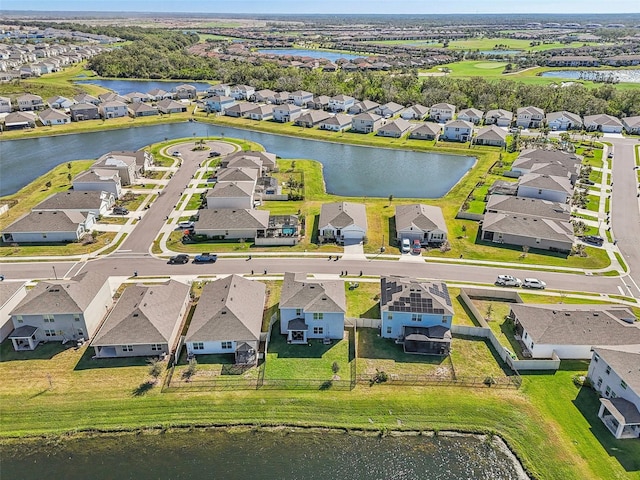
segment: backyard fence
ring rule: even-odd
[[[460,377],[428,375],[392,374],[387,375],[381,378],[379,374],[373,376],[361,375],[357,376],[356,383],[361,385],[365,384],[371,386],[378,385],[401,386],[450,386],[471,387],[504,388],[519,388],[521,384],[521,380],[519,376],[496,377],[491,376],[479,377]]]

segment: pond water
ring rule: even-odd
[[[631,69],[622,69],[620,70],[556,70],[543,72],[539,75],[543,77],[547,77],[567,79],[596,80],[601,79],[603,80],[613,76],[618,82],[636,83],[640,83],[640,69],[635,70]]]
[[[446,194],[475,163],[475,157],[366,147],[311,140],[226,127],[222,127],[196,122],[184,122],[132,128],[18,140],[0,141],[2,156],[0,163],[0,197],[15,192],[55,166],[71,160],[84,159],[94,159],[111,150],[136,150],[150,144],[174,138],[192,137],[229,137],[246,139],[260,143],[266,150],[284,158],[296,158],[313,159],[321,162],[327,191],[341,196],[359,196],[382,197],[438,198]]]
[[[363,57],[345,53],[317,50],[300,49],[290,48],[288,49],[258,49],[257,51],[264,54],[281,55],[288,55],[304,57],[323,58],[333,62],[341,58],[351,60],[357,58],[361,58]]]
[[[90,80],[77,80],[73,83],[84,84],[92,84],[100,86],[113,91],[120,95],[136,92],[146,93],[154,89],[161,89],[166,91],[170,91],[174,88],[180,85],[187,84],[194,86],[199,91],[204,91],[211,87],[210,83],[199,82],[177,81],[162,81],[142,80],[98,79],[92,79]]]
[[[395,479],[466,480],[483,479],[502,480],[518,478],[517,466],[511,458],[488,442],[472,437],[366,437],[343,434],[323,433],[226,432],[200,431],[68,439],[59,442],[37,441],[0,447],[2,458],[2,476],[7,479],[38,480],[45,478],[62,478],[66,480],[103,479],[179,479],[222,478],[232,480],[256,479],[303,480],[370,480]]]

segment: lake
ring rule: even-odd
[[[367,480],[427,478],[431,480],[505,480],[518,478],[518,467],[510,457],[490,443],[474,437],[432,437],[414,436],[392,437],[368,437],[339,433],[231,432],[198,430],[189,432],[110,436],[64,439],[58,442],[43,440],[2,446],[2,476],[7,479],[38,480],[45,478],[62,478],[66,480],[149,479],[197,479],[262,480]]]
[[[327,191],[336,195],[349,196],[435,198],[445,195],[475,163],[475,157],[356,146],[284,136],[194,122],[183,122],[95,132],[4,141],[0,141],[1,160],[0,165],[0,197],[13,193],[59,164],[78,159],[95,159],[112,150],[137,150],[147,145],[169,139],[187,137],[229,137],[246,139],[260,143],[266,150],[284,158],[296,158],[313,159],[321,162]]]
[[[289,49],[258,49],[258,53],[277,55],[287,55],[303,57],[323,58],[333,62],[341,58],[349,60],[360,58],[364,57],[345,53],[317,50],[287,48]]]
[[[199,82],[177,81],[166,81],[111,79],[92,79],[90,80],[75,80],[74,83],[81,84],[90,84],[97,85],[123,95],[134,92],[146,93],[154,89],[161,89],[166,91],[170,91],[174,88],[180,85],[187,84],[194,86],[199,91],[205,91],[211,87],[210,83]]]
[[[631,69],[623,69],[619,70],[560,70],[546,71],[539,74],[543,77],[546,77],[581,80],[593,80],[598,77],[605,78],[610,76],[615,78],[618,82],[636,83],[640,83],[640,69],[635,70]]]

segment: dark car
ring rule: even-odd
[[[221,153],[216,151],[212,151],[209,153],[209,157],[218,157],[222,154]]]
[[[113,214],[118,215],[126,215],[130,212],[129,211],[127,208],[119,206],[115,206],[113,209]]]
[[[184,264],[188,263],[190,258],[189,255],[183,254],[178,254],[180,255],[173,256],[168,260],[168,264]]]
[[[217,255],[208,253],[201,253],[203,254],[196,255],[194,258],[193,262],[196,263],[215,263],[217,260]]]
[[[604,242],[604,240],[602,237],[590,235],[591,236],[585,236],[581,238],[583,242],[598,246],[602,246]]]

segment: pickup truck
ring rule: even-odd
[[[217,255],[208,253],[201,253],[203,254],[196,255],[194,258],[193,263],[215,263],[217,260]]]

